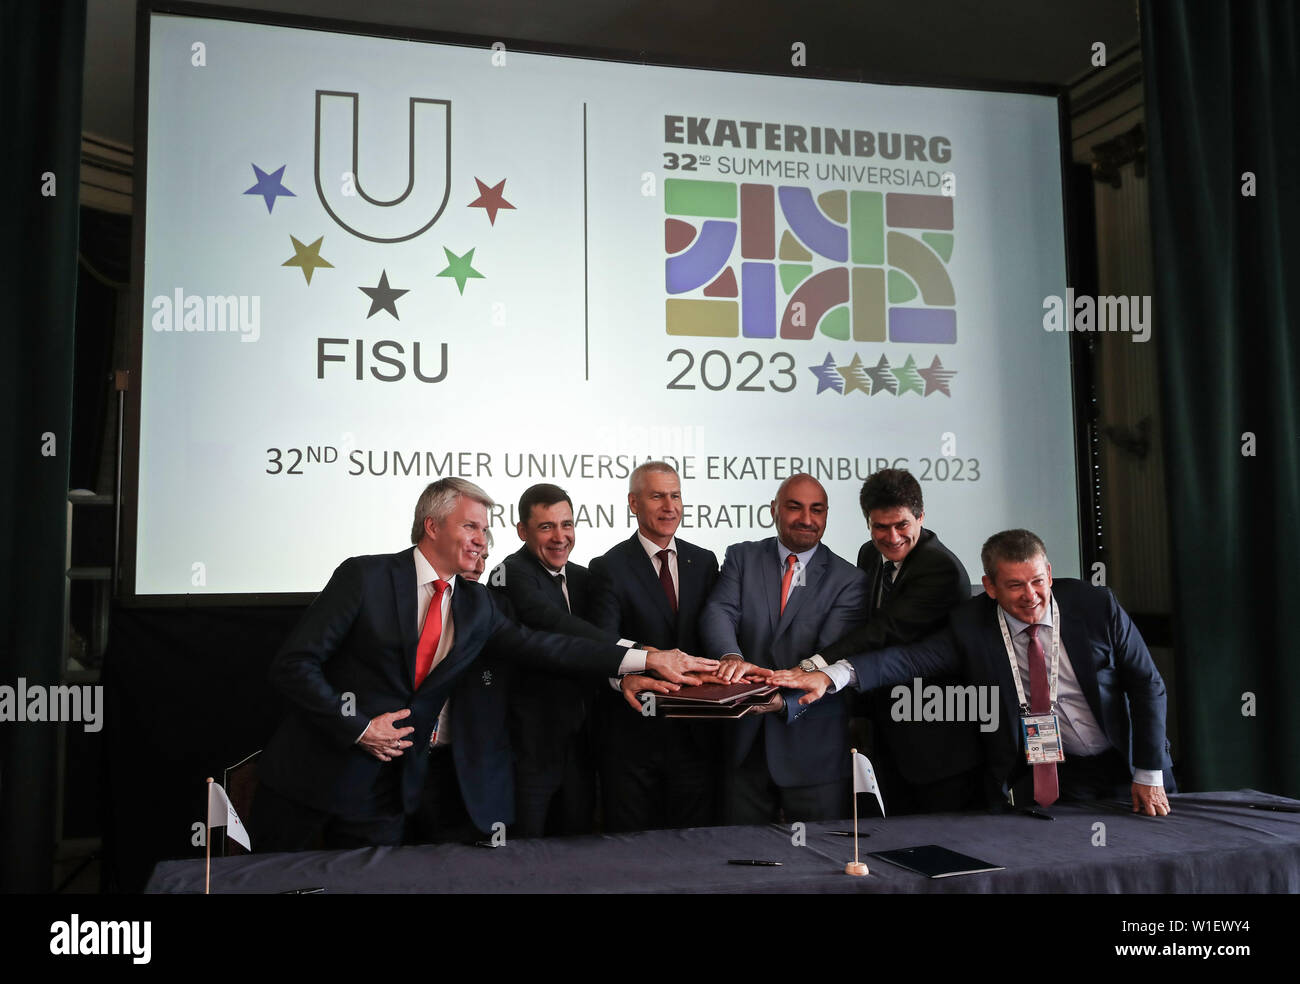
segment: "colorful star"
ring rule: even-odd
[[[380,310],[385,310],[392,315],[395,319],[400,320],[395,305],[396,300],[409,291],[405,289],[395,289],[390,287],[385,269],[377,286],[372,288],[362,286],[358,288],[371,298],[371,306],[366,318],[368,319]]]
[[[332,268],[332,264],[320,257],[320,250],[323,240],[323,235],[309,245],[305,245],[300,241],[291,235],[291,240],[295,253],[293,257],[283,263],[282,266],[295,266],[301,268],[308,285],[310,285],[314,269],[319,267]]]
[[[816,393],[819,394],[825,390],[830,389],[838,393],[843,393],[844,379],[837,371],[834,360],[829,352],[821,365],[807,367],[818,378],[818,387]]]
[[[242,193],[246,195],[258,195],[263,196],[268,212],[271,213],[275,199],[279,196],[297,196],[283,185],[281,180],[287,165],[282,165],[278,170],[269,173],[262,170],[255,165],[251,165],[258,179],[254,186]]]
[[[847,366],[836,366],[837,370],[843,378],[845,383],[844,395],[859,390],[870,395],[871,390],[870,379],[866,370],[862,365],[859,354],[855,354],[851,363]]]
[[[950,398],[949,383],[958,372],[943,367],[937,354],[933,359],[931,365],[927,368],[919,370],[919,375],[924,379],[926,384],[923,396],[928,396],[932,392],[937,391]]]
[[[486,209],[491,225],[494,225],[497,212],[502,209],[515,209],[515,206],[506,201],[503,196],[503,189],[506,179],[502,179],[499,183],[490,188],[481,180],[476,177],[475,180],[480,193],[478,198],[466,207],[481,207]]]
[[[901,368],[891,370],[899,382],[898,396],[910,391],[923,394],[922,384],[923,380],[916,368],[914,359],[910,354]]]
[[[879,361],[875,367],[867,369],[866,372],[872,382],[872,395],[877,395],[883,392],[887,392],[897,395],[898,382],[891,370],[886,357],[882,354]]]
[[[444,246],[444,251],[449,265],[444,270],[437,274],[438,277],[450,277],[456,280],[459,292],[463,295],[464,287],[467,280],[473,278],[485,279],[484,275],[474,270],[471,264],[475,250],[471,248],[464,256],[458,256]]]

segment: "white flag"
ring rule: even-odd
[[[209,836],[212,829],[221,825],[227,827],[228,835],[251,851],[251,843],[246,829],[235,810],[229,801],[225,792],[221,785],[215,782],[209,782],[208,821]]]
[[[880,807],[882,818],[885,817],[885,809],[872,764],[863,754],[854,752],[853,779],[854,794],[863,793],[874,793]]]

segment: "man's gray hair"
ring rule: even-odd
[[[985,541],[981,551],[981,561],[985,575],[992,581],[996,581],[996,570],[1000,562],[1019,563],[1035,559],[1041,555],[1046,560],[1046,550],[1043,541],[1031,531],[1023,529],[1014,529],[996,533]]]
[[[677,477],[680,485],[680,477],[674,467],[663,461],[647,461],[635,468],[629,478],[629,492],[634,495],[638,494],[644,478],[648,473],[657,473],[670,474]]]
[[[490,511],[495,504],[485,491],[475,484],[461,478],[447,477],[429,484],[420,495],[415,508],[411,539],[413,544],[418,544],[424,534],[425,521],[430,518],[439,526],[455,508],[460,497],[464,496],[482,504]]]

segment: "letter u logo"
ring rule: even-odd
[[[385,201],[365,192],[359,165],[359,98],[356,92],[315,91],[315,179],[318,196],[327,213],[341,228],[366,241],[390,244],[413,239],[433,226],[446,208],[449,199],[451,176],[451,100],[410,97],[409,104],[407,175],[405,190],[396,197]],[[366,171],[372,187],[397,187],[401,179],[399,154],[385,153],[380,160],[395,162],[391,173]],[[356,195],[344,194],[342,176],[350,172]],[[436,173],[439,161],[443,163],[441,179]]]

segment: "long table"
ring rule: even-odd
[[[320,888],[329,893],[844,893],[1028,893],[1295,893],[1300,892],[1300,801],[1244,790],[1171,796],[1172,814],[1161,818],[1139,817],[1120,803],[1056,804],[1051,822],[1019,814],[943,814],[859,820],[860,849],[871,874],[863,878],[844,875],[844,864],[853,859],[853,839],[834,832],[851,830],[851,821],[806,824],[802,829],[776,825],[651,831],[632,834],[509,841],[496,849],[451,844],[242,856],[212,860],[213,893],[271,893]],[[869,856],[868,852],[892,850],[934,843],[1004,867],[996,872],[931,879]],[[202,893],[205,882],[202,859],[159,862],[145,890],[151,893]],[[780,867],[731,865],[730,859],[780,861]]]

